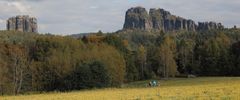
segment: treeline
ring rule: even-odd
[[[67,91],[93,88],[114,87],[119,87],[125,82],[157,78],[180,77],[186,77],[187,75],[206,76],[236,76],[240,75],[240,31],[236,29],[230,29],[226,30],[216,30],[200,32],[174,32],[170,33],[158,32],[147,32],[135,30],[136,31],[121,31],[109,34],[98,33],[82,37],[76,39],[69,36],[40,35],[32,33],[25,33],[10,31],[0,31],[0,92],[2,95],[7,94],[16,94],[34,91],[38,91],[42,92],[47,91]]]
[[[55,36],[49,35],[40,35],[29,33],[24,33],[8,31],[2,31],[0,34],[0,74],[0,94],[16,94],[23,93],[31,91],[63,91],[84,89],[91,88],[97,88],[113,86],[117,86],[121,85],[124,81],[125,69],[125,61],[123,57],[114,47],[109,45],[105,43],[84,43],[80,40],[74,39],[70,37]]]
[[[187,77],[188,75],[203,76],[239,76],[240,74],[239,58],[240,46],[240,31],[237,29],[228,29],[224,30],[216,30],[197,32],[173,32],[167,33],[161,32],[147,32],[136,30],[134,31],[130,30],[118,32],[116,35],[129,42],[130,47],[129,51],[132,51],[131,57],[125,57],[128,58],[133,58],[133,60],[126,59],[126,72],[127,74],[126,79],[129,81],[141,80],[154,78],[183,77]]]

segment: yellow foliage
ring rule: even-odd
[[[88,47],[92,49],[85,51],[81,54],[81,56],[80,60],[84,61],[92,61],[96,60],[102,62],[107,66],[110,73],[110,75],[113,81],[112,83],[117,83],[122,82],[124,81],[125,69],[125,61],[122,55],[113,47],[106,44],[100,44],[97,46],[93,44],[89,44]]]
[[[103,36],[91,35],[86,37],[87,42],[94,43],[98,43],[102,41],[104,41],[102,40],[106,37]]]

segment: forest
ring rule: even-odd
[[[83,37],[61,36],[46,34],[26,33],[14,31],[0,31],[0,95],[14,95],[32,92],[65,91],[88,89],[95,88],[118,87],[120,88],[122,84],[135,81],[153,79],[167,79],[173,77],[187,77],[187,75],[204,76],[240,76],[240,29],[227,29],[203,31],[194,32],[184,31],[165,32],[159,31],[125,30],[118,31],[113,33],[103,33],[100,31]]]

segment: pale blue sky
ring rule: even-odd
[[[131,7],[140,6],[144,7],[148,10],[151,8],[163,8],[171,12],[172,14],[184,17],[185,18],[192,19],[195,21],[213,21],[222,22],[225,26],[230,27],[234,25],[240,26],[240,0],[0,0],[0,28],[1,30],[5,29],[6,19],[13,16],[18,15],[27,15],[36,16],[38,19],[39,28],[39,32],[44,33],[50,32],[51,33],[64,35],[69,34],[81,33],[90,32],[95,32],[99,30],[106,32],[112,32],[117,30],[122,29],[126,10]]]

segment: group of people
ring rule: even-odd
[[[148,85],[148,86],[152,87],[156,87],[160,85],[159,84],[158,81],[154,80],[152,81],[150,81]]]

